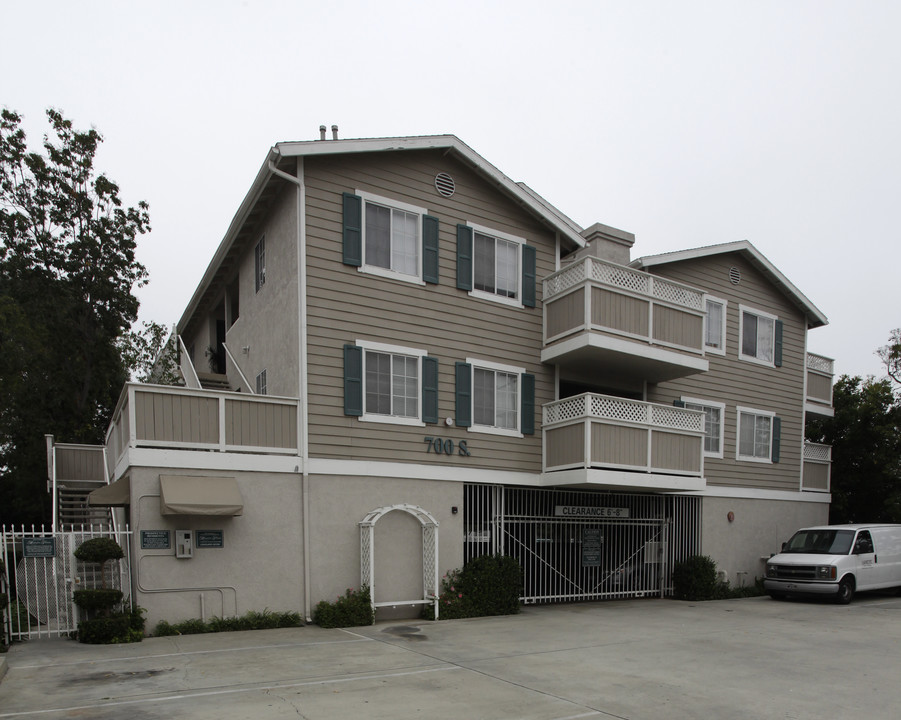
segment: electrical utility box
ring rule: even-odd
[[[193,534],[191,530],[175,530],[175,537],[176,558],[185,559],[193,558],[194,551]]]

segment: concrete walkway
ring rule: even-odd
[[[325,630],[318,627],[149,639],[137,645],[89,646],[62,639],[16,644],[7,655],[9,671],[0,685],[0,718],[89,718],[93,720],[170,718],[274,720],[283,718],[340,719],[569,720],[585,718],[657,719],[802,718],[898,718],[901,699],[901,597],[860,594],[850,606],[755,599],[692,603],[663,600],[638,600],[525,608],[518,616],[437,622],[399,621],[349,630]]]

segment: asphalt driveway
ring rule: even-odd
[[[43,640],[15,645],[7,655],[8,673],[0,685],[0,718],[89,718],[93,720],[170,718],[274,720],[284,718],[438,719],[535,720],[696,718],[897,719],[901,705],[901,597],[859,594],[851,605],[774,601],[764,598],[695,603],[650,599],[523,608],[521,615],[440,622],[395,621],[364,628],[326,630],[318,627],[149,639],[137,645],[89,646],[66,640]]]

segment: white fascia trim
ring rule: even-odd
[[[409,463],[361,461],[318,458],[309,460],[309,475],[322,475],[395,478],[493,484],[539,486],[540,473],[492,470],[483,468],[469,468],[458,465],[433,465]]]
[[[544,363],[553,363],[554,359],[558,357],[586,347],[590,347],[609,350],[620,353],[648,359],[664,363],[672,364],[699,372],[708,372],[710,363],[702,357],[694,357],[654,346],[644,345],[638,342],[594,332],[583,332],[575,337],[562,341],[542,350],[540,359]]]
[[[805,413],[829,417],[834,417],[834,408],[821,405],[815,403],[805,402],[804,409]]]
[[[302,470],[302,458],[296,455],[275,455],[243,453],[225,453],[187,450],[136,448],[126,449],[116,468],[115,475],[117,479],[131,468],[144,467],[175,469],[284,473],[300,474]]]
[[[681,476],[652,473],[639,473],[624,471],[579,468],[570,470],[543,473],[540,479],[541,487],[549,487],[579,485],[597,486],[598,489],[609,488],[626,491],[677,492],[689,492],[703,490],[706,486],[706,478],[702,477]]]
[[[831,503],[831,493],[827,492],[801,491],[788,491],[766,490],[741,487],[712,486],[708,485],[706,489],[700,492],[689,494],[703,497],[760,500],[827,504]]]
[[[802,305],[810,317],[820,325],[827,325],[829,321],[827,317],[796,287],[754,246],[747,240],[734,242],[642,257],[636,259],[630,263],[631,267],[649,268],[650,267],[734,252],[740,252],[749,255],[753,261],[767,273]]]
[[[358,339],[354,341],[357,346],[365,350],[371,350],[376,352],[402,355],[416,357],[424,357],[428,355],[428,351],[423,349],[418,349],[372,341]]]

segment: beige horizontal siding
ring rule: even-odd
[[[437,152],[417,152],[306,159],[304,168],[307,218],[307,299],[310,436],[311,457],[444,464],[536,472],[541,470],[540,405],[553,399],[553,376],[550,368],[541,365],[542,318],[539,281],[537,308],[516,308],[475,297],[456,289],[456,224],[471,222],[520,237],[537,249],[537,279],[554,271],[555,236],[466,167]],[[455,363],[471,357],[521,367],[536,376],[536,435],[521,438],[484,434],[440,423],[423,427],[367,422],[343,415],[343,345],[366,340],[425,350],[439,361],[439,418],[455,418]],[[342,192],[364,191],[421,207],[439,219],[439,285],[420,285],[368,274],[342,264]],[[424,440],[427,436],[451,440],[457,449],[462,439],[469,445],[470,456],[434,454]],[[450,199],[438,195],[433,186],[435,174],[443,171],[455,178],[456,192]]]
[[[803,438],[804,374],[806,370],[805,340],[806,322],[800,310],[745,259],[737,254],[726,254],[654,268],[655,273],[704,289],[710,294],[727,301],[726,340],[726,356],[708,353],[709,372],[648,387],[649,401],[667,403],[684,396],[725,403],[723,458],[704,458],[704,473],[708,484],[775,490],[796,491],[800,489]],[[783,323],[783,367],[769,367],[739,359],[739,305],[776,315]],[[740,461],[736,459],[737,406],[773,412],[781,418],[780,462],[775,464]],[[741,282],[734,286],[729,279],[729,271],[733,266],[741,272]]]

